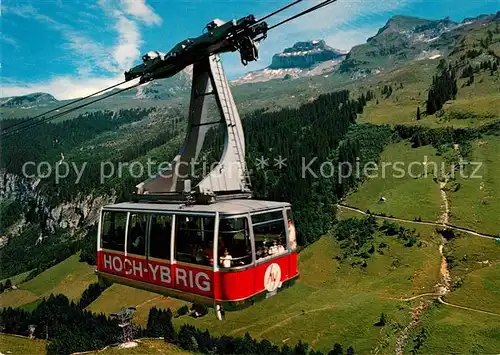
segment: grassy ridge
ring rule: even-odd
[[[77,254],[72,256],[60,263],[46,270],[31,280],[17,285],[17,290],[6,291],[0,295],[0,306],[3,307],[9,306],[14,307],[26,305],[53,294],[63,294],[74,301],[78,300],[85,289],[92,283],[97,281],[94,271],[95,267],[91,266],[86,263],[79,262],[79,255]]]
[[[122,285],[114,284],[104,291],[99,298],[89,305],[86,309],[93,312],[109,314],[120,311],[122,307],[133,306],[137,308],[134,318],[134,322],[142,326],[146,326],[150,308],[154,306],[158,308],[170,308],[174,311],[186,303],[186,302],[146,291],[132,288]]]

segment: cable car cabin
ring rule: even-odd
[[[214,307],[218,310],[222,307],[229,309],[251,304],[256,300],[274,295],[277,291],[286,287],[298,277],[298,266],[295,231],[290,204],[286,203],[243,199],[232,199],[205,205],[163,204],[132,202],[106,206],[101,210],[98,240],[98,275],[106,280],[131,286]]]

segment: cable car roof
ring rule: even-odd
[[[200,213],[205,213],[214,214],[217,212],[228,215],[232,215],[263,211],[292,206],[286,202],[281,202],[246,199],[232,199],[230,200],[219,201],[211,204],[199,204],[189,205],[178,203],[153,203],[127,202],[104,206],[104,210],[136,211],[141,212],[165,212]]]

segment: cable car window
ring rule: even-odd
[[[294,250],[297,246],[296,235],[296,230],[291,209],[286,209],[287,217],[288,231],[289,243],[290,249]]]
[[[130,217],[129,226],[129,230],[127,238],[127,252],[132,254],[141,255],[145,255],[145,250],[147,230],[147,222],[148,214],[131,213]]]
[[[125,232],[126,228],[127,212],[121,212],[103,211],[102,234],[102,248],[112,250],[124,252],[125,250]]]
[[[171,231],[172,221],[172,215],[167,215],[159,214],[157,215],[152,215],[151,219],[150,240],[149,256],[162,259],[170,260]]]
[[[285,223],[283,217],[283,211],[271,212],[252,216],[253,229],[255,242],[256,254],[256,258],[257,260],[286,252],[286,240]]]
[[[213,265],[213,245],[215,218],[211,217],[191,216],[177,215],[176,220],[175,249],[175,257],[177,261],[195,264],[209,266]]]
[[[278,211],[264,213],[256,214],[252,215],[252,223],[255,224],[266,222],[274,220],[283,219],[283,214],[282,210],[278,210]]]
[[[219,227],[219,239],[218,252],[222,254],[219,258],[219,266],[225,268],[241,266],[250,264],[252,261],[252,253],[249,229],[248,226],[248,219],[245,217],[239,218],[221,219]]]

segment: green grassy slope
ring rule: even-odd
[[[334,257],[338,254],[339,250],[335,242],[327,236],[300,253],[301,278],[295,286],[269,299],[244,310],[226,313],[226,320],[222,322],[216,321],[212,311],[200,320],[185,316],[174,319],[177,325],[191,323],[201,328],[207,328],[215,334],[243,335],[248,331],[251,335],[260,339],[266,338],[280,345],[283,341],[293,344],[300,339],[323,351],[329,350],[335,342],[352,345],[361,353],[365,353],[377,345],[385,347],[394,346],[396,329],[409,321],[407,306],[399,304],[396,299],[432,290],[439,273],[439,255],[437,250],[436,237],[432,235],[432,230],[421,230],[425,242],[423,247],[404,248],[397,240],[387,240],[388,247],[383,250],[384,255],[375,253],[364,271],[338,262]],[[93,311],[108,313],[129,305],[137,305],[151,300],[148,305],[155,305],[159,296],[142,291],[127,289],[113,286],[107,290],[88,308]],[[387,313],[391,319],[390,325],[382,329],[372,325],[377,322],[381,312]],[[135,321],[142,322],[142,315]],[[303,326],[304,322],[308,324],[307,328]]]
[[[440,204],[439,185],[433,181],[435,172],[439,177],[439,171],[443,162],[442,158],[436,155],[436,150],[428,145],[414,149],[406,141],[387,146],[381,156],[378,166],[378,170],[370,173],[373,178],[368,178],[356,191],[349,194],[345,200],[346,204],[365,210],[369,210],[374,213],[390,215],[401,218],[412,220],[419,217],[423,220],[435,221],[440,213]],[[422,163],[428,161],[427,169]],[[398,172],[399,167],[403,169],[404,173]],[[438,166],[438,171],[435,171],[434,163]],[[386,201],[380,201],[381,197],[385,197]],[[383,164],[387,164],[386,169],[383,169]]]
[[[154,306],[158,308],[169,308],[174,311],[186,303],[186,302],[146,291],[132,288],[127,286],[114,284],[104,291],[101,296],[86,308],[92,312],[109,314],[120,311],[122,307],[127,307],[132,306],[137,308],[134,318],[134,322],[139,325],[146,326],[150,308]]]
[[[89,353],[90,354],[117,355],[143,355],[147,354],[156,355],[188,355],[193,353],[188,352],[170,344],[166,343],[162,340],[141,340],[137,341],[138,345],[132,348],[121,348],[116,346],[112,346],[107,348],[103,351],[97,351]]]
[[[500,317],[492,316],[460,309],[452,308],[444,305],[440,305],[432,308],[425,313],[420,325],[409,339],[405,353],[409,353],[414,345],[415,334],[423,328],[427,331],[427,337],[420,351],[423,354],[496,354],[500,348]]]
[[[46,352],[46,341],[41,340],[37,339],[32,339],[16,336],[4,334],[0,334],[0,353],[4,354],[19,355],[44,355]]]
[[[467,160],[471,162],[481,164],[468,167],[463,177],[459,174],[456,175],[456,182],[460,184],[460,190],[448,193],[449,197],[451,212],[450,223],[462,226],[494,235],[500,235],[500,204],[497,202],[500,201],[500,161],[498,160],[500,149],[500,137],[488,136],[472,142],[472,151],[470,156]],[[477,165],[478,171],[473,176],[472,173]]]
[[[305,250],[300,255],[301,279],[295,286],[274,297],[241,311],[227,313],[225,322],[214,322],[213,314],[198,320],[181,317],[177,320],[178,324],[186,322],[208,329],[218,334],[243,335],[247,330],[253,337],[269,339],[279,344],[285,342],[295,343],[300,339],[307,342],[315,348],[324,351],[330,350],[334,342],[353,346],[360,353],[366,353],[377,346],[390,348],[394,346],[396,329],[409,321],[407,305],[402,306],[393,299],[431,290],[439,272],[439,257],[432,236],[426,236],[429,243],[427,247],[409,249],[402,247],[398,241],[387,240],[389,247],[383,251],[384,255],[375,253],[365,271],[342,264],[332,258],[340,252],[335,242],[325,237]],[[381,312],[387,313],[391,320],[390,325],[382,329],[373,325],[377,322]],[[396,268],[394,260],[402,260],[402,265]]]
[[[92,283],[97,281],[94,271],[95,267],[91,266],[86,263],[79,262],[79,255],[77,254],[46,270],[31,280],[18,285],[16,290],[7,291],[0,295],[0,307],[13,306],[11,307],[26,305],[51,294],[63,294],[73,300],[78,300],[85,289]]]
[[[456,289],[445,297],[446,301],[458,305],[475,308],[487,311],[499,313],[500,307],[500,246],[494,240],[470,236],[464,236],[453,239],[447,243],[444,250],[448,260],[452,285],[457,284]]]

